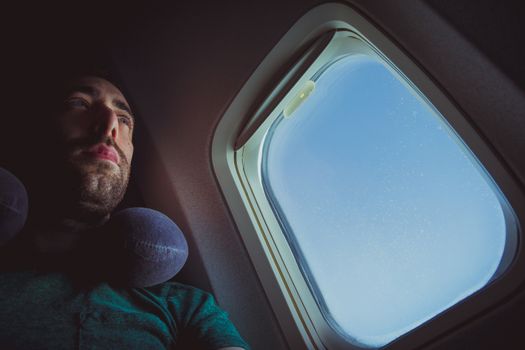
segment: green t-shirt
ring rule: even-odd
[[[53,272],[19,271],[0,272],[0,348],[5,349],[134,349],[214,349],[233,346],[249,349],[248,345],[244,342],[224,311],[219,308],[211,295],[196,288],[178,283],[168,282],[153,287],[143,288],[117,288],[105,283],[99,283],[89,287],[77,285],[65,274]]]

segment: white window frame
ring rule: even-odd
[[[246,125],[254,124],[254,119],[262,120],[259,112],[265,108],[253,108],[256,101],[260,101],[261,87],[268,84],[268,77],[274,74],[301,48],[309,47],[327,33],[337,30],[336,36],[349,35],[358,40],[351,49],[376,55],[398,69],[396,73],[409,79],[440,112],[491,175],[515,211],[504,215],[515,215],[518,224],[524,216],[525,201],[518,186],[492,151],[451,101],[407,55],[367,20],[349,6],[333,3],[319,6],[308,12],[292,27],[264,60],[243,87],[227,109],[217,127],[212,144],[212,162],[219,183],[257,273],[291,349],[358,349],[362,348],[350,343],[330,326],[324,318],[306,282],[264,193],[260,177],[260,157],[263,138],[270,125],[310,77],[339,52],[329,46],[317,57],[313,63],[280,101],[276,101],[278,86],[268,94],[260,106],[273,104],[272,111],[249,137],[241,148],[235,149],[240,137],[246,129],[243,124],[250,113],[254,116]],[[445,332],[496,303],[514,290],[522,282],[525,271],[524,257],[519,254],[504,254],[504,260],[500,265],[505,272],[489,285],[410,332],[387,345],[385,349],[409,349],[414,348]],[[520,253],[522,244],[518,234],[507,236],[507,251],[514,247]]]

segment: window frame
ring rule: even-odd
[[[218,181],[245,245],[285,336],[291,348],[334,349],[362,349],[349,343],[326,322],[303,276],[262,188],[258,173],[260,158],[246,155],[260,154],[265,134],[274,119],[278,117],[278,112],[265,116],[269,109],[282,111],[294,96],[293,87],[280,94],[275,92],[279,84],[265,96],[260,87],[266,85],[265,77],[279,71],[278,67],[302,50],[308,53],[308,48],[330,33],[346,31],[366,44],[362,49],[367,47],[398,69],[397,73],[408,78],[440,112],[493,178],[508,200],[510,208],[514,208],[518,226],[524,215],[524,199],[518,185],[495,154],[451,100],[414,61],[364,17],[347,5],[333,3],[318,6],[302,17],[281,40],[260,65],[227,109],[217,127],[212,146],[212,161]],[[420,346],[436,336],[442,334],[498,302],[516,288],[524,280],[520,276],[525,270],[521,249],[520,229],[514,240],[507,238],[507,245],[516,245],[517,252],[512,261],[502,261],[501,266],[507,266],[506,271],[489,285],[384,347],[388,349],[408,349]],[[308,76],[312,76],[326,61],[316,57],[315,61],[293,85],[297,89]],[[246,112],[253,116],[247,125],[243,125]],[[249,137],[242,134],[251,126]],[[239,138],[245,138],[239,146]],[[275,102],[284,95],[285,99]],[[252,106],[262,100],[256,107]],[[272,108],[261,108],[266,105]]]

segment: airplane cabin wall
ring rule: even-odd
[[[183,281],[213,292],[219,302],[229,313],[242,334],[254,349],[287,349],[288,346],[249,258],[213,173],[210,156],[211,142],[215,128],[225,109],[258,65],[297,19],[323,0],[252,1],[232,1],[176,2],[152,4],[146,8],[131,5],[115,6],[103,19],[112,22],[111,26],[102,28],[97,13],[108,11],[108,7],[95,8],[86,19],[85,35],[106,40],[119,73],[140,117],[144,135],[136,144],[135,175],[146,204],[166,212],[182,227],[189,240],[191,252],[189,263],[180,277]],[[348,0],[361,12],[374,22],[415,60],[455,102],[523,184],[525,180],[524,150],[525,105],[523,88],[525,84],[523,47],[519,37],[524,8],[513,1],[454,1]],[[449,332],[444,339],[429,345],[433,349],[481,349],[506,348],[509,341],[524,343],[521,326],[525,308],[525,293],[522,289],[490,310],[484,311],[479,319]],[[12,17],[17,24],[27,25],[30,35],[14,36],[12,44],[1,44],[14,59],[5,67],[18,67],[10,72],[13,81],[46,52],[46,40],[53,40],[52,36],[39,35],[40,30],[60,16],[52,10],[27,12],[24,8],[19,17]],[[2,154],[12,145],[2,141]],[[69,26],[57,26],[57,31],[68,31]],[[17,105],[8,110],[16,113],[21,107]],[[3,33],[10,33],[11,22]],[[60,53],[67,57],[68,47]],[[73,15],[80,9],[70,9]]]

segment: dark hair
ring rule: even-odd
[[[55,72],[54,83],[50,90],[55,95],[48,97],[48,101],[53,101],[61,103],[72,84],[80,78],[90,76],[101,78],[108,81],[118,88],[130,103],[127,95],[122,83],[122,80],[118,74],[114,64],[107,54],[100,53],[83,56],[73,62],[68,62],[60,66]]]

